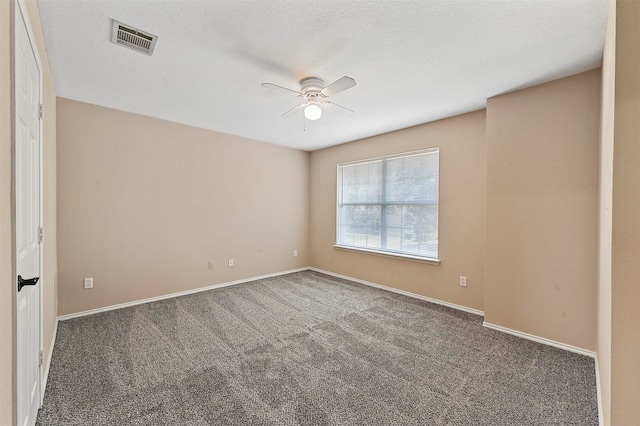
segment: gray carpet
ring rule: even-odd
[[[592,359],[483,328],[480,317],[310,271],[306,271],[60,322],[43,406],[36,422],[40,425],[511,425],[598,425],[594,363]]]

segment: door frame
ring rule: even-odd
[[[15,24],[21,19],[24,23],[28,37],[39,71],[39,104],[43,104],[43,69],[39,51],[25,0],[14,0],[13,27],[12,60],[12,89],[11,87],[13,112],[11,118],[12,122],[13,176],[13,185],[12,210],[14,217],[13,224],[14,236],[13,251],[14,291],[14,336],[17,336],[18,327],[17,304],[18,295],[17,286],[17,246],[15,242],[15,237],[17,213],[16,168],[17,163],[16,136],[16,103],[15,86],[16,82],[15,69],[15,60],[17,37]],[[39,242],[39,274],[40,278],[38,287],[39,321],[39,355],[43,353],[44,344],[43,339],[43,287],[46,281],[43,273],[44,269],[44,243]],[[39,135],[38,147],[39,151],[39,198],[40,204],[38,226],[43,229],[44,194],[43,163],[44,150],[43,141],[44,119],[38,119]],[[43,384],[43,370],[45,366],[44,359],[38,370],[39,407],[42,406],[45,388]],[[17,384],[17,343],[14,337],[14,379]],[[19,395],[15,393],[14,409],[17,417],[18,400]]]

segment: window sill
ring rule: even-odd
[[[394,258],[429,264],[437,265],[441,264],[439,259],[427,258],[422,257],[390,252],[374,250],[370,249],[357,247],[347,246],[336,244],[332,247],[342,250],[353,251],[376,255],[381,256]]]

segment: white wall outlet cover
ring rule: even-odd
[[[459,280],[460,285],[466,287],[467,285],[467,277],[463,276],[460,276],[460,282]]]
[[[232,258],[230,258],[228,262],[228,266],[230,267],[234,266],[234,259]]]
[[[85,289],[88,289],[93,288],[93,278],[84,278],[83,283]]]
[[[293,254],[295,258],[296,257],[298,256],[298,250],[294,250]]]

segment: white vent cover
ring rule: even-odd
[[[153,53],[158,37],[156,36],[120,22],[113,20],[112,36],[111,40],[113,43],[145,54],[151,56]]]

